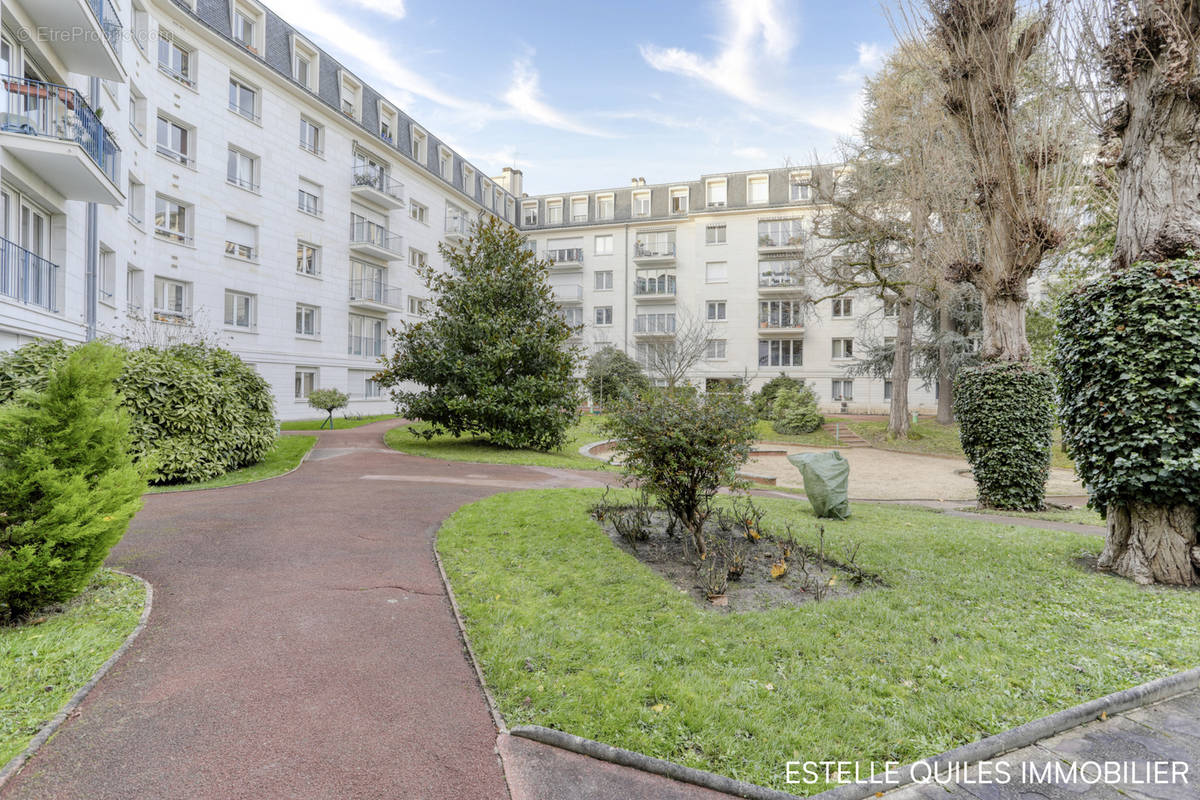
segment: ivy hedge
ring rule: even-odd
[[[207,480],[260,461],[272,447],[276,433],[273,397],[268,383],[236,355],[223,349],[193,344],[182,344],[163,349],[147,347],[127,353],[114,386],[131,418],[132,454],[150,470],[150,482],[162,484]],[[43,389],[52,368],[66,360],[72,349],[58,341],[37,341],[0,356],[0,404],[12,400],[21,388]]]
[[[959,422],[962,447],[972,468],[981,505],[1001,509],[1033,511],[1043,508],[1045,488],[1050,466],[1053,423],[1053,381],[1048,372],[1024,363],[1002,362],[961,370],[955,380],[954,412]]]
[[[1064,445],[1091,494],[1091,504],[1098,509],[1135,500],[1157,505],[1200,504],[1200,261],[1193,259],[1159,263],[1138,263],[1121,272],[1102,276],[1065,295],[1060,302],[1054,362],[1059,386]]]

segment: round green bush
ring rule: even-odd
[[[149,467],[151,483],[174,483],[207,480],[262,460],[275,441],[274,403],[269,384],[238,356],[224,349],[192,344],[182,344],[163,349],[146,347],[127,354],[116,387],[131,418],[132,454]],[[0,386],[0,403],[13,398],[13,391],[3,394],[4,386],[44,386],[49,366],[64,361],[70,349],[58,342],[35,342],[0,357],[0,374],[8,375],[7,383]]]
[[[818,408],[817,399],[811,388],[801,383],[799,388],[783,387],[776,392],[771,408],[772,414],[772,425],[776,432],[786,435],[808,434],[816,430],[825,422]]]
[[[1004,362],[961,370],[955,380],[954,412],[959,422],[962,447],[971,465],[981,506],[1013,510],[1038,510],[1043,507],[1046,481],[1049,475],[1053,424],[1053,383],[1050,374],[1029,364]]]
[[[1168,506],[1184,503],[1200,506],[1200,260],[1180,260],[1161,263],[1139,263],[1121,272],[1100,277],[1067,294],[1060,302],[1055,358],[1059,386],[1064,445],[1091,494],[1091,505],[1102,510],[1111,504],[1125,505],[1132,501]]]
[[[769,419],[773,416],[772,405],[778,392],[783,389],[790,389],[801,390],[807,386],[803,381],[789,377],[782,373],[767,381],[758,392],[753,393],[750,399],[756,413],[760,419]]]

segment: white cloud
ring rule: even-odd
[[[544,100],[540,88],[540,76],[532,62],[532,53],[514,60],[512,80],[503,97],[511,110],[522,119],[529,120],[548,127],[570,132],[593,136],[609,137],[613,135],[588,126],[573,119]]]
[[[403,0],[347,0],[351,5],[394,19],[401,19],[405,17],[406,11]]]
[[[739,158],[761,162],[765,162],[768,158],[768,154],[765,149],[758,147],[740,147],[733,150],[733,155]]]

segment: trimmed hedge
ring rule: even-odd
[[[1185,503],[1200,506],[1200,260],[1180,260],[1161,263],[1138,263],[1119,273],[1106,275],[1081,286],[1061,299],[1054,361],[1059,385],[1064,447],[1074,460],[1078,473],[1091,492],[1091,504],[1099,510],[1133,500],[1167,506]]]
[[[262,460],[275,441],[274,403],[269,384],[236,355],[223,349],[183,343],[165,349],[145,348],[128,353],[115,386],[131,416],[132,454],[149,467],[151,483],[175,483],[207,480]],[[65,360],[71,350],[60,342],[38,341],[0,356],[0,374],[7,376],[0,386],[0,403],[12,400],[18,387],[44,387],[50,367]]]
[[[140,504],[147,482],[131,458],[130,420],[113,385],[122,368],[122,351],[95,341],[78,348],[47,368],[42,389],[24,388],[17,402],[0,405],[0,620],[19,617],[47,605],[68,600],[82,591],[113,545],[119,541]]]
[[[810,433],[818,429],[825,421],[819,411],[816,397],[811,388],[801,383],[798,389],[787,387],[781,389],[775,394],[775,398],[771,406],[773,427],[776,432],[786,435],[796,435]]]
[[[1050,469],[1053,422],[1053,383],[1050,373],[1027,364],[1004,362],[961,370],[955,380],[954,412],[959,422],[962,447],[972,467],[981,506],[1001,509],[1033,511],[1043,508],[1045,488]]]

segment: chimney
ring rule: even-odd
[[[523,193],[523,175],[522,171],[511,167],[504,167],[500,176],[496,176],[492,178],[496,185],[505,190],[515,197],[520,197]]]
[[[632,179],[631,177],[631,185],[635,187],[639,185],[639,180],[637,177],[633,177]]]

